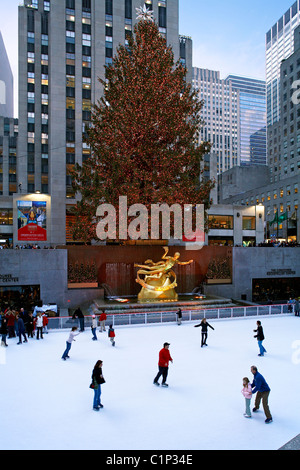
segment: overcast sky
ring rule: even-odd
[[[196,0],[179,0],[179,32],[183,35],[190,36],[193,41],[193,66],[220,71],[222,79],[231,73],[265,80],[265,34],[293,3],[293,0],[216,0],[212,1]],[[17,117],[18,43],[18,5],[22,3],[21,0],[0,0],[0,27],[14,76],[15,88],[15,117]]]

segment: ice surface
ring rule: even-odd
[[[300,433],[299,391],[300,387],[300,319],[292,315],[261,318],[266,338],[264,344],[268,352],[264,357],[258,357],[258,347],[253,331],[256,326],[256,317],[248,319],[210,320],[216,331],[208,330],[208,347],[200,348],[200,329],[193,326],[198,322],[176,324],[116,327],[116,346],[112,347],[106,333],[97,332],[98,341],[93,341],[89,327],[75,339],[67,361],[61,360],[69,330],[48,332],[42,340],[30,339],[27,344],[17,345],[17,338],[8,339],[8,348],[0,348],[1,399],[0,404],[1,436],[0,449],[55,450],[67,449],[90,450],[226,450],[277,449]],[[244,418],[244,398],[241,393],[243,376],[247,376],[252,380],[251,365],[256,365],[271,388],[269,403],[274,422],[266,425],[263,408],[249,419]],[[157,372],[158,353],[165,341],[170,342],[170,351],[174,361],[169,367],[168,389],[153,385],[153,379]],[[102,386],[102,401],[104,408],[98,412],[92,410],[93,392],[89,387],[92,368],[98,359],[103,360],[103,373],[107,382]]]

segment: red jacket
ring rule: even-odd
[[[168,367],[169,365],[169,361],[172,361],[172,358],[168,349],[164,348],[160,350],[159,355],[159,360],[158,365],[161,367]]]
[[[103,321],[107,319],[107,315],[105,313],[101,313],[99,320],[99,321]]]

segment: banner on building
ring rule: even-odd
[[[29,242],[36,242],[47,241],[46,218],[46,211],[47,205],[46,201],[17,201],[18,217],[18,241]]]

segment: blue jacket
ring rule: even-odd
[[[259,392],[263,392],[270,391],[270,388],[262,375],[257,371],[254,375],[254,379],[252,385],[251,383],[253,393]]]

